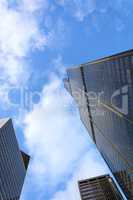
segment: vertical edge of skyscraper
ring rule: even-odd
[[[96,144],[97,148],[106,162],[124,193],[129,200],[133,200],[133,49],[128,51],[124,52],[111,56],[94,61],[83,64],[73,68],[67,69],[67,76],[65,79],[65,86],[75,100],[78,106],[81,119],[87,129],[90,136],[95,144]]]
[[[81,200],[114,200],[123,200],[123,198],[116,185],[113,179],[108,175],[105,175],[101,176],[95,177],[88,179],[82,180],[78,182],[79,191],[80,191]]]
[[[3,200],[12,199],[19,200],[24,182],[25,177],[27,168],[29,163],[30,157],[26,154],[24,152],[20,151],[16,137],[11,119],[7,118],[5,119],[0,119],[0,199]]]

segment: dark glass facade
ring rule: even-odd
[[[29,156],[25,153],[22,151],[21,152],[22,157],[26,171],[27,169],[29,164],[30,158],[30,156]]]
[[[128,199],[133,199],[133,50],[125,52],[116,55],[101,59],[96,61],[83,64],[76,68],[72,68],[67,70],[68,77],[67,82],[70,86],[71,90],[71,94],[74,98],[79,108],[81,118],[89,133],[89,134],[99,150],[115,177],[125,194]]]
[[[13,126],[12,121],[11,119],[0,119],[0,200],[19,200],[26,173],[26,169],[27,165],[25,165],[27,163],[26,160],[26,154],[23,154],[24,158],[25,156],[25,164],[24,164],[23,159],[22,155],[19,149]],[[28,159],[29,157],[29,156],[27,157]]]
[[[118,189],[112,178],[108,175],[103,175],[105,176],[101,176],[93,178],[80,181],[78,183],[81,199],[82,200],[123,200],[123,198]]]

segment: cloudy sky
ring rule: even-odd
[[[82,63],[132,48],[133,23],[133,1],[131,0],[96,0],[0,0],[0,84],[0,117],[12,117],[20,147],[31,155],[31,160],[22,194],[21,200],[80,200],[77,184],[78,180],[110,172],[104,162],[92,143],[85,129],[80,120],[75,104],[70,96],[64,88],[62,80],[65,75],[65,69],[71,66],[75,66]]]

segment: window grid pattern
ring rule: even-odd
[[[132,177],[133,169],[133,156],[132,158],[133,150],[133,142],[132,138],[133,122],[132,124],[133,116],[133,100],[132,102],[133,96],[133,80],[132,73],[133,69],[132,58],[130,57],[126,57],[118,59],[114,60],[103,63],[97,64],[91,66],[86,66],[84,69],[84,74],[86,82],[87,87],[87,91],[93,91],[97,93],[97,94],[101,92],[105,93],[101,96],[100,103],[95,106],[103,111],[104,115],[99,117],[93,113],[93,107],[91,110],[93,121],[98,128],[98,132],[95,127],[95,137],[97,138],[96,142],[107,163],[116,177],[121,186],[129,200],[133,198],[133,181]],[[122,112],[121,118],[119,113],[121,110],[115,113],[116,107],[121,108],[123,102],[124,96],[122,95],[127,95],[128,99],[127,105],[123,106],[127,106],[128,114],[124,116]],[[99,130],[102,130],[105,139],[102,142],[101,139],[102,137]],[[118,93],[117,97],[112,100],[112,94]],[[123,94],[122,91],[124,87],[127,87],[126,94]],[[117,148],[112,148],[112,145],[107,142],[106,138]],[[91,76],[94,79],[91,82]],[[104,141],[104,144],[108,143],[108,145],[103,145]]]
[[[116,186],[113,180],[110,176],[106,175],[104,176],[102,176],[86,180],[80,181],[79,182],[79,188],[82,200],[121,200],[123,199],[119,192],[118,191]]]
[[[12,122],[10,118],[0,129],[0,175],[0,199],[3,200],[18,200],[20,197],[21,192],[25,176],[26,172],[22,158],[18,145],[17,141],[12,124]]]
[[[76,101],[79,107],[81,118],[87,128],[90,135],[93,139],[90,128],[89,122],[93,123],[93,131],[95,135],[96,144],[98,148],[114,175],[129,200],[133,199],[133,136],[132,137],[133,131],[133,51],[125,52],[121,54],[104,59],[101,61],[84,64],[78,68],[70,69],[68,71],[68,75],[72,91],[72,95],[75,100],[75,92],[80,88],[82,94],[86,87],[87,92],[86,101],[87,103],[89,100],[89,105],[96,105],[94,106],[90,106],[90,112],[87,116],[88,109],[87,111],[87,105],[85,102],[82,110],[81,106],[81,102]],[[95,99],[90,99],[88,93],[92,92],[98,96],[100,93],[100,99],[95,104]],[[127,111],[123,110],[123,101],[124,103],[124,108]],[[83,72],[81,75],[81,67]],[[97,115],[98,112],[101,115]]]

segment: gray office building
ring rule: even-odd
[[[108,175],[103,175],[105,176],[100,176],[84,180],[79,181],[78,183],[81,199],[82,200],[123,200],[123,198],[118,189],[115,183],[112,178]]]
[[[20,151],[13,127],[12,120],[10,119],[0,119],[0,200],[19,200],[26,173],[26,171],[29,161],[29,156],[23,152]]]
[[[108,165],[117,181],[121,187],[126,196],[129,200],[133,200],[133,50],[132,50],[94,61],[83,64],[77,67],[71,68],[67,70],[67,77],[64,81],[65,87],[73,97],[78,105],[79,110],[81,119],[87,129],[90,136]]]

